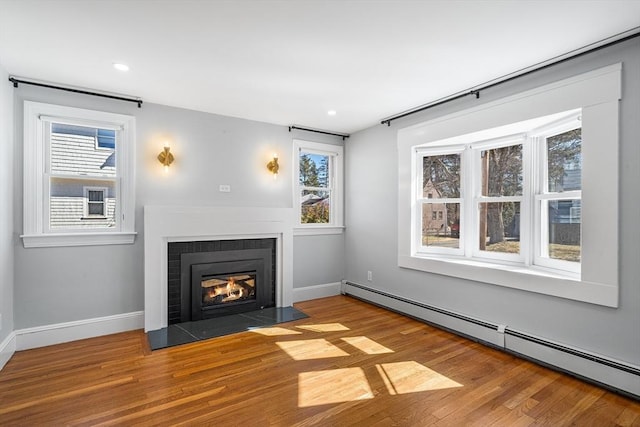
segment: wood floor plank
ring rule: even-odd
[[[279,325],[273,334],[245,332],[151,352],[144,332],[133,331],[16,353],[0,373],[0,426],[167,425],[264,426],[510,426],[551,425],[640,426],[640,403],[543,367],[350,297],[338,296],[295,304],[311,317]]]

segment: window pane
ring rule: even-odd
[[[91,202],[102,202],[104,199],[104,192],[100,190],[95,191],[93,190],[89,190],[88,193],[88,200]]]
[[[104,130],[89,127],[52,123],[51,127],[50,150],[50,169],[52,174],[63,175],[91,175],[116,177],[115,148],[97,148],[96,136],[98,131]],[[114,132],[115,139],[115,131],[107,131]]]
[[[460,198],[460,154],[450,154],[448,155],[426,156],[423,159],[423,198]]]
[[[115,227],[116,191],[115,183],[108,181],[100,181],[72,177],[66,178],[55,177],[50,179],[49,220],[49,225],[52,230],[77,229],[85,229],[90,228],[95,229]],[[106,192],[90,190],[85,192],[85,187],[101,187],[106,188]],[[85,212],[89,215],[96,215],[100,217],[85,217]],[[90,197],[95,197],[96,201],[89,201]]]
[[[115,138],[116,140],[115,130],[97,129],[97,133],[98,147],[103,148],[108,148],[115,149]]]
[[[423,209],[422,216],[422,246],[459,248],[459,237],[460,229],[459,225],[460,215],[460,203],[426,203],[422,205]]]
[[[328,188],[330,181],[330,156],[301,152],[299,162],[300,175],[299,176],[299,183],[301,186],[312,187],[319,187]]]
[[[543,242],[546,248],[543,247],[543,256],[547,254],[549,258],[574,262],[580,262],[581,250],[581,200],[554,200],[550,201],[543,201],[543,211],[547,213],[548,235],[548,240]]]
[[[330,191],[315,191],[303,190],[301,194],[301,223],[330,223]]]
[[[579,128],[547,138],[548,192],[558,192],[576,190],[581,190],[581,171],[582,167],[581,148],[581,128]]]
[[[91,215],[104,215],[104,204],[102,203],[98,203],[90,202],[88,205],[88,214]]]
[[[520,253],[520,202],[493,202],[491,203],[480,203],[479,208],[480,214],[479,229],[480,240],[479,244],[480,250],[505,253]]]
[[[513,196],[522,195],[522,182],[523,178],[522,155],[522,144],[481,151],[482,161],[482,195],[491,197],[502,196]]]

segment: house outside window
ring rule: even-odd
[[[318,234],[342,232],[343,220],[343,148],[339,146],[299,140],[294,140],[295,183],[294,187],[298,222],[296,234]]]
[[[63,246],[132,243],[134,238],[133,159],[135,118],[127,116],[26,101],[25,106],[25,231],[23,237],[25,247],[38,246]]]

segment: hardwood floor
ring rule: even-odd
[[[0,373],[0,426],[71,425],[117,425],[316,426],[393,426],[467,426],[571,425],[582,426],[640,426],[640,403],[529,362],[355,299],[339,296],[295,304],[311,317],[261,330],[247,332],[151,352],[142,331],[134,331],[16,353]]]

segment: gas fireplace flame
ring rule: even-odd
[[[251,298],[254,294],[255,278],[248,275],[243,275],[239,276],[228,276],[223,279],[213,278],[202,282],[202,286],[206,288],[203,292],[203,303],[208,304],[216,304],[229,302]]]

